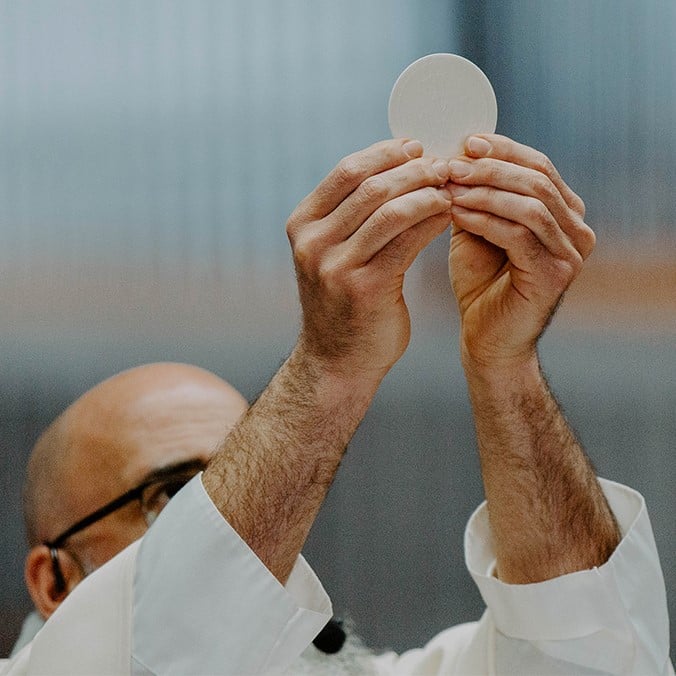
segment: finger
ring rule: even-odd
[[[368,264],[371,269],[379,269],[382,274],[388,277],[398,273],[403,274],[412,264],[422,250],[428,246],[430,242],[447,229],[451,223],[451,217],[449,213],[445,212],[430,217],[412,226],[397,236],[374,256]]]
[[[507,191],[535,198],[545,204],[560,227],[584,258],[590,254],[595,245],[595,235],[582,219],[580,215],[569,207],[559,190],[547,175],[533,169],[497,159],[484,158],[473,160],[456,159],[449,163],[452,181],[465,185],[487,185]],[[519,218],[509,217],[514,221]]]
[[[450,194],[444,189],[425,187],[398,197],[382,205],[346,242],[345,254],[355,265],[364,264],[370,260],[402,233],[428,218],[444,213],[450,223],[449,212],[452,204]]]
[[[323,218],[330,213],[367,178],[407,162],[422,155],[423,150],[420,142],[403,139],[395,139],[380,142],[344,158],[337,165],[317,187],[314,191],[301,201],[295,213],[298,220]]]
[[[467,155],[474,158],[485,157],[490,157],[533,169],[547,176],[556,187],[569,207],[574,210],[584,219],[585,205],[581,198],[564,182],[551,160],[544,154],[528,146],[519,143],[504,136],[492,134],[494,135],[479,135],[471,136],[466,140],[465,148]]]
[[[472,210],[489,213],[507,220],[526,226],[552,255],[565,259],[579,255],[576,249],[546,206],[538,199],[486,186],[470,187],[450,184],[448,188],[452,195],[454,204]]]
[[[410,161],[404,164],[368,178],[330,214],[324,223],[326,235],[335,242],[345,240],[360,228],[376,211],[387,203],[401,196],[427,186],[440,186],[446,183],[449,177],[449,167],[447,161],[424,158]]]
[[[561,260],[547,256],[547,250],[530,229],[523,225],[508,220],[494,214],[478,212],[454,205],[452,209],[453,222],[456,226],[481,237],[504,250],[512,264],[521,271],[534,272],[539,269],[549,271],[554,268],[555,264],[566,270],[571,280],[581,267],[582,259],[578,253],[576,258]]]

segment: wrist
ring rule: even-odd
[[[507,392],[515,387],[521,388],[528,383],[541,380],[542,377],[537,349],[533,348],[522,353],[507,355],[493,356],[477,355],[462,348],[461,357],[463,367],[468,384],[471,389],[479,387],[488,391]]]
[[[298,341],[288,360],[294,367],[306,373],[321,387],[333,390],[339,395],[358,392],[375,392],[392,365],[383,366],[376,357],[369,358],[369,351],[358,344],[346,346],[332,351],[325,351],[301,331]]]
[[[338,360],[318,356],[306,346],[301,338],[289,357],[285,366],[292,378],[306,384],[318,407],[328,412],[340,407],[366,410],[388,370],[349,368]]]

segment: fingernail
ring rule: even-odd
[[[469,175],[471,168],[471,163],[460,160],[451,160],[448,164],[451,177],[456,179],[465,177]]]
[[[403,151],[408,157],[412,159],[421,156],[423,152],[423,148],[422,144],[418,141],[412,140],[414,141],[409,141],[402,146]]]
[[[438,160],[433,163],[432,167],[435,172],[440,179],[444,181],[448,179],[450,173],[450,169],[448,163],[449,162]]]
[[[470,151],[472,155],[480,157],[485,156],[489,153],[492,147],[490,143],[486,140],[482,138],[473,136],[468,139],[467,146],[468,150]]]

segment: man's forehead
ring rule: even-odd
[[[113,483],[127,486],[131,482],[138,482],[151,472],[179,463],[197,459],[205,463],[224,436],[246,409],[247,403],[240,394],[223,381],[201,369],[161,368],[121,374],[117,379],[110,379],[85,395],[71,408],[71,426],[81,450],[75,464],[89,466],[90,471]],[[159,374],[156,379],[148,378],[150,371]]]
[[[184,406],[177,406],[173,400],[164,401],[158,397],[149,405],[148,400],[138,407],[122,426],[109,428],[105,435],[108,451],[118,456],[118,471],[124,484],[138,483],[154,473],[190,462],[205,465],[221,443],[226,433],[235,422],[239,414],[227,415],[217,403],[197,399],[185,402]]]

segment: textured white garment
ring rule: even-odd
[[[534,676],[619,674],[637,676],[666,676],[674,673],[669,657],[669,628],[664,581],[644,500],[636,491],[613,482],[600,479],[602,488],[617,519],[623,538],[609,560],[600,567],[574,573],[536,584],[508,585],[494,577],[495,556],[485,502],[470,518],[465,534],[465,554],[466,564],[488,608],[479,622],[451,628],[434,637],[424,648],[398,655],[388,654],[376,658],[379,673],[385,675],[437,674]]]
[[[0,674],[91,676],[102,674],[183,674],[192,676],[214,674],[244,674],[279,671],[289,666],[308,645],[332,615],[331,604],[318,579],[300,556],[285,587],[280,584],[221,516],[204,489],[199,476],[174,497],[142,539],[131,545],[79,584],[29,644],[12,661],[0,661]]]
[[[293,674],[293,662],[330,615],[330,602],[307,564],[300,558],[284,590],[217,512],[197,479],[171,502],[140,545],[133,545],[81,584],[30,645],[5,667],[7,674],[67,673],[206,674],[268,673],[288,669]],[[674,673],[668,657],[669,646],[665,588],[644,500],[636,491],[604,480],[601,484],[622,529],[623,539],[609,561],[601,567],[530,585],[506,585],[491,575],[495,562],[485,503],[471,517],[465,535],[466,563],[488,607],[480,622],[452,627],[433,638],[425,647],[400,654],[389,653],[373,658],[373,670],[384,675],[441,674],[475,675],[618,674],[666,676]]]

